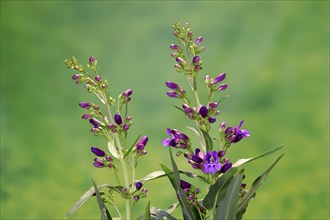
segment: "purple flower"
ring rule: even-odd
[[[173,82],[168,81],[165,83],[167,87],[174,90],[178,90],[179,89],[179,85]]]
[[[194,56],[192,61],[194,65],[195,64],[198,63],[200,59],[200,57],[198,56]]]
[[[167,95],[172,98],[178,98],[178,96],[177,92],[173,91],[170,91],[166,92]]]
[[[203,37],[201,36],[197,37],[197,39],[195,41],[195,42],[197,45],[201,43],[203,41]]]
[[[100,82],[101,80],[101,76],[97,75],[96,74],[95,79],[96,81]]]
[[[175,44],[171,44],[170,47],[171,48],[169,49],[176,50],[180,47],[179,46]]]
[[[140,151],[144,150],[144,148],[146,145],[148,141],[148,136],[144,136],[136,143],[135,147],[136,145],[136,149]]]
[[[216,120],[216,118],[214,117],[209,117],[208,120],[210,123],[214,123]]]
[[[199,111],[199,113],[204,119],[206,117],[208,113],[208,109],[204,106],[202,106]]]
[[[165,138],[162,142],[163,145],[167,147],[168,146],[170,146],[176,148],[180,148],[185,149],[189,147],[189,139],[187,135],[178,131],[179,130],[167,128],[166,133],[171,137],[169,138]]]
[[[223,81],[225,78],[226,77],[226,73],[221,73],[223,74],[220,74],[214,78],[215,82],[215,83],[219,83]]]
[[[221,169],[221,172],[224,173],[232,167],[232,163],[228,161],[228,162],[223,165]]]
[[[79,105],[81,108],[89,109],[91,107],[91,103],[87,102],[80,102]]]
[[[180,180],[180,187],[183,189],[190,189],[191,185],[191,184],[183,180]]]
[[[139,181],[135,183],[135,186],[137,190],[140,190],[143,184],[141,184],[143,183]]]
[[[122,123],[122,119],[120,115],[119,114],[115,114],[114,119],[117,124],[117,125],[121,125]]]
[[[96,147],[92,146],[91,149],[91,150],[96,156],[103,157],[107,154],[102,150]]]
[[[244,123],[244,120],[242,120],[239,125],[235,128],[231,127],[231,126],[226,128],[224,132],[225,136],[230,143],[236,143],[243,139],[244,138],[249,137],[250,135],[249,131],[241,129],[240,129]]]
[[[218,103],[216,102],[210,102],[208,106],[210,107],[208,108],[214,109],[218,107]]]
[[[227,89],[228,85],[229,84],[223,84],[218,87],[219,91],[222,91]]]
[[[219,163],[218,158],[218,153],[215,151],[211,151],[213,152],[207,152],[204,158],[205,164],[204,162],[204,167],[203,171],[204,173],[208,173],[215,174],[216,172],[221,170],[221,163]]]
[[[103,168],[105,166],[104,163],[98,161],[94,161],[93,165],[98,168]]]

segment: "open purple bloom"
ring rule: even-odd
[[[162,142],[163,145],[166,146],[170,146],[176,148],[180,148],[185,149],[189,147],[189,138],[186,134],[182,133],[175,129],[170,130],[172,129],[167,128],[166,133],[171,137],[169,138],[165,138]]]
[[[96,156],[103,157],[107,154],[102,150],[96,147],[92,146],[91,149],[91,150]]]
[[[242,129],[241,128],[244,123],[244,120],[242,120],[238,126],[234,128],[230,126],[225,129],[224,127],[222,128],[224,131],[225,136],[230,143],[236,143],[243,139],[244,138],[249,137],[250,135],[249,131]]]
[[[216,172],[221,170],[221,163],[219,163],[218,158],[218,153],[215,151],[211,151],[213,152],[207,152],[204,158],[205,164],[204,162],[204,167],[203,171],[204,173],[208,173],[215,174]]]

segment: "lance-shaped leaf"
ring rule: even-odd
[[[169,148],[170,152],[170,157],[173,170],[174,177],[176,188],[178,192],[180,199],[180,203],[183,214],[184,219],[187,220],[191,220],[195,219],[193,212],[188,203],[185,192],[181,189],[180,184],[180,177],[178,169],[173,157],[172,153],[171,148]]]
[[[144,215],[144,219],[147,220],[151,219],[150,205],[150,201],[149,201],[146,207]]]
[[[213,142],[211,138],[207,132],[202,129],[200,129],[203,135],[205,141],[206,147],[206,151],[212,151],[213,149]]]
[[[241,159],[240,159],[236,162],[233,164],[233,167],[238,167],[249,162],[256,160],[271,154],[279,150],[285,146],[283,145],[281,145],[265,153],[253,158]]]
[[[93,180],[92,180],[94,187],[97,200],[97,202],[99,206],[101,213],[101,220],[112,220],[112,218],[104,203],[97,186]]]
[[[260,176],[254,181],[251,187],[244,195],[240,201],[239,205],[238,206],[237,215],[238,219],[242,219],[241,218],[245,212],[249,202],[255,195],[256,192],[259,187],[265,180],[267,176],[270,172],[272,169],[284,155],[285,154],[281,154],[269,168]]]
[[[143,135],[141,134],[140,134],[133,143],[126,153],[125,152],[124,158],[126,158],[132,150],[133,149],[135,145],[141,137]]]
[[[222,219],[226,220],[231,219],[236,219],[237,207],[238,207],[239,193],[243,176],[243,174],[237,174],[232,178],[227,186],[228,187],[223,188],[223,191],[225,188],[224,195],[220,200],[218,208],[217,206],[216,212],[214,218],[217,219]]]
[[[203,201],[203,204],[205,208],[210,209],[214,206],[216,199],[220,190],[225,186],[228,181],[230,181],[234,174],[235,175],[237,172],[238,168],[235,168],[233,167],[223,174],[216,182],[216,183],[210,186],[209,191],[205,197]]]
[[[84,194],[74,205],[70,210],[65,217],[66,218],[67,218],[77,210],[91,197],[95,194],[95,190],[94,186],[84,193]],[[113,186],[108,184],[102,184],[97,186],[98,190],[102,190],[102,189],[107,187],[108,188],[117,188]]]

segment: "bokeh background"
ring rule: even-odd
[[[185,126],[193,124],[172,106],[181,102],[166,97],[164,82],[168,80],[175,81],[186,87],[185,79],[173,69],[174,60],[170,57],[169,44],[175,42],[171,27],[174,21],[190,23],[195,36],[203,35],[206,48],[203,57],[205,64],[201,77],[207,74],[214,75],[227,71],[230,88],[225,92],[231,96],[219,107],[222,113],[218,122],[224,121],[235,126],[241,119],[245,119],[245,128],[251,132],[251,137],[233,146],[229,155],[232,160],[258,155],[281,144],[285,144],[285,156],[275,168],[260,189],[255,200],[250,203],[245,219],[329,219],[329,1],[202,1],[164,1],[160,2],[142,1],[1,1],[1,219],[62,219],[70,208],[85,191],[91,187],[91,177],[98,183],[112,183],[114,178],[106,170],[93,168],[90,146],[94,145],[106,149],[102,139],[90,134],[90,125],[79,117],[86,112],[78,107],[79,101],[95,101],[93,97],[71,80],[72,71],[67,70],[62,61],[74,55],[83,64],[87,64],[89,56],[93,55],[97,58],[104,77],[109,79],[112,94],[118,94],[128,88],[132,88],[134,92],[130,110],[135,123],[131,130],[130,141],[141,131],[149,136],[148,155],[141,160],[138,178],[154,170],[160,170],[159,163],[170,165],[168,152],[160,143],[165,136],[166,127],[176,128],[193,135]],[[152,200],[152,205],[164,208],[175,202],[175,196],[167,179],[160,179],[147,184],[150,194],[137,209],[142,209],[148,200]],[[248,185],[275,159],[274,155],[245,166]],[[72,215],[72,219],[99,219],[99,211],[94,198]],[[184,161],[177,161],[180,166],[187,167]],[[206,90],[201,89],[202,96]]]

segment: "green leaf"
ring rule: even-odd
[[[216,103],[220,104],[224,99],[229,97],[229,95],[227,95],[223,97]]]
[[[89,190],[85,192],[83,196],[77,201],[66,215],[65,218],[67,218],[77,210],[90,198],[95,194],[95,190],[94,186],[89,189]],[[100,190],[106,187],[109,188],[116,188],[111,185],[107,184],[102,184],[97,186],[98,190]]]
[[[112,218],[104,203],[97,186],[93,180],[92,180],[94,187],[97,200],[97,202],[99,206],[101,213],[101,220],[112,220]]]
[[[238,204],[239,196],[239,192],[241,185],[243,174],[238,174],[233,177],[226,188],[223,188],[225,193],[223,197],[220,201],[219,205],[216,210],[215,217],[215,219],[236,219],[237,208]]]
[[[200,129],[203,135],[205,141],[206,147],[206,151],[212,151],[213,149],[213,142],[211,138],[207,132],[202,129]]]
[[[216,198],[218,194],[218,193],[226,184],[237,172],[238,168],[235,168],[233,167],[223,174],[216,182],[216,183],[210,186],[209,191],[205,197],[203,201],[203,204],[205,208],[210,209],[214,206]]]
[[[170,152],[170,157],[173,170],[174,177],[176,188],[179,194],[180,198],[180,202],[183,214],[184,219],[191,220],[195,219],[193,212],[188,203],[185,192],[181,189],[180,184],[180,177],[178,169],[173,157],[172,153],[171,148],[169,148]]]
[[[256,157],[252,158],[243,159],[239,159],[238,161],[233,164],[233,167],[238,167],[249,162],[256,160],[271,154],[279,150],[285,146],[283,144],[271,150]]]
[[[125,159],[126,157],[127,156],[128,156],[130,152],[131,152],[135,145],[141,137],[143,135],[141,134],[140,134],[133,143],[132,145],[125,154],[124,157]]]
[[[238,218],[239,220],[242,216],[244,214],[249,202],[255,195],[257,190],[260,186],[265,180],[267,176],[273,168],[284,155],[284,154],[285,153],[281,154],[269,168],[260,176],[254,181],[251,187],[244,195],[240,201],[238,208],[237,214],[239,218]]]
[[[150,201],[149,201],[146,208],[144,215],[144,219],[147,220],[151,219],[150,206]]]

